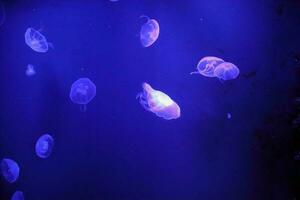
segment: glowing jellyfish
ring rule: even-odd
[[[95,97],[96,93],[96,85],[88,78],[80,78],[74,82],[71,87],[70,95],[69,96],[73,103],[80,104],[81,106],[81,110],[84,111],[86,110],[86,105]]]
[[[32,64],[28,64],[26,70],[26,75],[28,76],[32,76],[36,74],[36,72],[33,65]]]
[[[172,100],[168,95],[160,91],[154,89],[147,83],[143,83],[142,86],[143,87],[143,91],[137,95],[137,98],[145,110],[155,113],[158,117],[161,117],[167,120],[176,119],[180,117],[180,108],[177,103]]]
[[[14,160],[6,158],[5,158],[1,161],[0,166],[2,175],[5,179],[7,182],[12,183],[16,181],[18,179],[19,175],[20,169],[18,165]]]
[[[49,157],[52,152],[52,151],[54,144],[54,140],[52,136],[48,134],[43,134],[37,141],[35,147],[36,155],[41,158],[45,158]]]
[[[39,52],[44,53],[48,51],[50,45],[51,48],[52,47],[54,46],[50,43],[48,43],[46,37],[43,35],[38,31],[32,28],[28,28],[25,33],[25,43],[32,49],[37,52]]]
[[[233,64],[228,62],[224,62],[217,66],[214,71],[214,75],[220,79],[220,80],[224,80],[224,81],[233,79],[237,78],[239,74],[239,70],[238,67]]]
[[[140,39],[141,43],[144,47],[148,47],[152,45],[158,38],[159,36],[160,30],[158,22],[154,19],[150,19],[149,17],[143,15],[143,16],[140,17],[145,17],[147,18],[147,22],[143,25],[142,26],[140,32]]]
[[[192,74],[200,74],[207,77],[215,77],[214,71],[216,67],[222,63],[224,63],[224,60],[220,58],[211,56],[209,56],[201,59],[198,63],[197,67],[197,71],[189,73]]]
[[[24,195],[22,191],[17,191],[12,195],[11,200],[24,200]]]
[[[232,117],[231,113],[227,113],[227,119],[231,119]]]

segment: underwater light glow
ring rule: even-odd
[[[155,113],[158,117],[161,117],[167,120],[174,119],[176,119],[180,117],[180,108],[177,103],[172,100],[168,95],[160,91],[154,89],[147,83],[143,83],[142,88],[143,86],[143,91],[138,94],[137,97],[140,103],[143,107],[145,109],[148,111]]]
[[[24,200],[24,195],[22,191],[17,191],[12,195],[11,200]]]
[[[18,179],[19,175],[20,169],[18,165],[14,160],[6,158],[5,158],[1,161],[0,166],[2,175],[5,179],[7,182],[12,183],[16,181]]]

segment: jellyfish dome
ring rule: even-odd
[[[24,195],[22,191],[17,191],[12,195],[11,200],[24,200]]]
[[[20,171],[19,165],[13,160],[11,159],[5,158],[1,160],[0,166],[2,175],[5,179],[7,182],[12,183],[16,181],[18,179]]]
[[[176,102],[171,99],[168,95],[160,91],[154,89],[147,83],[143,83],[142,88],[143,86],[143,91],[138,94],[137,98],[142,106],[146,110],[154,113],[159,117],[163,118],[167,120],[176,119],[180,117],[180,108]]]
[[[214,75],[220,79],[225,81],[228,80],[234,79],[238,77],[239,73],[239,68],[233,64],[228,62],[224,62],[217,66],[214,71]]]
[[[147,47],[151,46],[154,42],[158,39],[160,31],[159,25],[157,21],[158,20],[152,19],[148,18],[150,17],[145,16],[141,16],[141,17],[145,17],[147,18],[147,22],[146,23],[142,25],[140,32],[140,39],[142,46]]]
[[[27,76],[32,76],[36,74],[36,72],[33,65],[32,64],[28,64],[27,67],[26,72],[25,72]]]
[[[192,74],[200,74],[207,77],[215,77],[214,71],[216,67],[222,63],[224,63],[224,60],[220,58],[211,56],[208,56],[203,58],[198,62],[197,67],[197,71],[189,73]]]
[[[36,155],[41,158],[46,158],[50,156],[51,155],[54,144],[54,140],[52,136],[48,134],[43,134],[37,141],[35,147]]]
[[[69,95],[72,102],[77,104],[84,105],[88,104],[95,96],[96,94],[96,85],[88,78],[80,78],[74,82],[71,87],[70,95]]]
[[[48,51],[50,45],[51,47],[52,45],[52,44],[47,42],[47,40],[45,36],[43,35],[38,31],[32,28],[28,28],[25,33],[25,43],[32,49],[37,52],[44,53]]]

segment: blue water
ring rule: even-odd
[[[18,181],[11,186],[0,179],[1,199],[9,199],[15,190],[23,190],[25,199],[36,200],[70,199],[75,200],[233,200],[268,200],[286,200],[294,197],[290,189],[283,162],[278,167],[276,162],[265,163],[266,158],[273,160],[272,148],[269,156],[262,151],[256,135],[258,129],[264,129],[267,117],[291,102],[295,96],[294,90],[297,83],[296,62],[292,55],[300,51],[299,41],[300,31],[300,5],[294,0],[285,1],[233,0],[186,1],[182,0],[120,0],[114,3],[108,0],[80,1],[39,0],[17,1],[4,1],[6,16],[5,22],[0,28],[0,89],[1,93],[0,132],[0,158],[9,157],[17,161],[22,170]],[[135,98],[143,82],[147,82],[172,97],[181,108],[181,118],[174,120],[164,120],[143,109]],[[221,83],[218,79],[189,74],[195,70],[200,59],[206,56],[216,56],[234,63],[241,71],[237,79]],[[84,112],[69,99],[70,87],[74,81],[82,77],[89,77],[97,86],[97,93]],[[142,14],[158,20],[160,27],[160,36],[154,44],[147,48],[142,47],[139,38],[140,26],[146,22],[139,18]],[[40,31],[54,47],[46,53],[36,53],[25,44],[24,35],[28,26]],[[37,137],[48,132],[55,138],[55,145],[49,159],[39,159],[35,154],[35,144]],[[36,74],[29,77],[25,74],[27,64],[33,64]],[[231,119],[227,119],[227,113],[231,113]],[[278,120],[283,116],[279,111]]]

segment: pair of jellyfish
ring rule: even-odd
[[[163,118],[167,120],[176,119],[180,117],[180,109],[179,105],[166,94],[158,90],[153,89],[148,83],[143,83],[142,85],[143,91],[139,93],[138,92],[137,98],[144,109],[155,114],[159,117]]]
[[[47,158],[51,155],[53,148],[54,144],[54,140],[52,136],[48,134],[45,134],[40,137],[39,138],[36,143],[35,148],[36,155],[41,158]]]
[[[25,72],[27,76],[32,76],[36,74],[36,72],[33,65],[32,64],[28,64],[26,70],[26,72]]]
[[[147,47],[151,46],[154,42],[158,39],[160,31],[159,25],[156,19],[151,19],[147,16],[143,15],[139,18],[146,18],[147,20],[147,22],[146,23],[142,25],[140,32],[140,41],[142,45],[142,46]]]
[[[20,171],[20,168],[16,161],[13,160],[8,158],[3,158],[0,164],[1,173],[5,180],[10,183],[14,183],[18,179]]]
[[[25,33],[25,43],[33,50],[37,52],[44,53],[48,51],[49,47],[53,47],[52,43],[49,43],[44,35],[39,32],[41,31],[36,30],[33,28],[27,28],[26,32]]]
[[[24,200],[25,198],[24,197],[24,193],[21,191],[17,191],[12,195],[11,200]]]
[[[82,112],[86,111],[86,106],[96,95],[96,85],[88,78],[80,78],[77,80],[72,84],[69,96],[71,100],[73,103],[81,105],[81,107],[80,108]]]
[[[197,67],[197,71],[189,73],[192,74],[200,74],[207,77],[215,77],[219,78],[219,80],[225,81],[235,79],[237,78],[240,72],[238,67],[232,63],[226,62],[222,59],[217,57],[209,56],[202,58],[198,63]]]

